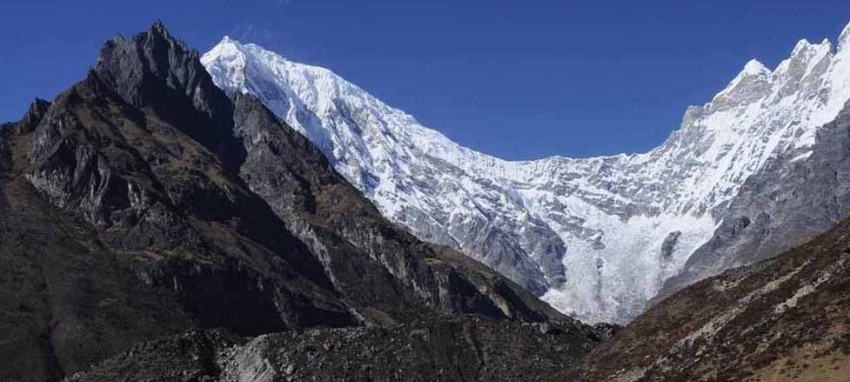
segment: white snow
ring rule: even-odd
[[[850,26],[844,30],[835,50],[827,39],[817,45],[804,40],[795,45],[791,56],[772,71],[756,60],[749,61],[735,78],[707,104],[689,108],[680,127],[662,145],[646,153],[581,159],[554,157],[531,161],[505,161],[461,146],[402,111],[389,106],[327,69],[296,63],[256,45],[241,43],[226,37],[201,59],[218,86],[226,90],[254,94],[282,119],[309,138],[329,157],[335,168],[377,205],[385,216],[409,228],[421,238],[453,246],[478,259],[485,255],[470,247],[477,228],[494,227],[516,237],[514,244],[537,263],[554,254],[535,246],[525,235],[540,229],[549,229],[565,243],[564,274],[559,277],[546,276],[551,288],[542,298],[560,310],[589,321],[623,321],[639,312],[666,279],[678,273],[694,250],[711,238],[721,213],[746,179],[783,154],[793,152],[796,160],[806,160],[819,126],[833,120],[850,97]],[[674,231],[682,232],[670,258],[661,258],[661,244]]]

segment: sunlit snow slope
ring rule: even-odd
[[[420,125],[411,115],[389,106],[325,68],[295,63],[253,44],[242,44],[226,37],[201,60],[221,88],[256,95],[279,116],[318,145],[343,175],[362,190],[387,217],[405,226],[424,240],[450,245],[482,261],[525,286],[562,311],[588,321],[625,321],[642,311],[647,301],[657,294],[665,280],[682,272],[691,254],[712,237],[744,180],[787,152],[801,153],[792,160],[805,160],[820,125],[832,121],[850,96],[850,25],[834,47],[826,40],[817,45],[801,40],[788,58],[772,71],[753,59],[710,103],[687,109],[681,126],[663,144],[647,153],[583,159],[554,157],[533,161],[509,162],[458,145],[440,133]]]

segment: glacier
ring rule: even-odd
[[[820,127],[834,119],[850,97],[850,24],[842,32],[835,46],[827,39],[819,43],[797,42],[789,57],[772,70],[754,59],[748,62],[738,75],[706,104],[687,108],[680,126],[662,144],[649,152],[588,158],[552,157],[529,161],[506,161],[459,145],[437,131],[423,126],[412,116],[381,101],[328,69],[294,62],[254,44],[243,44],[226,36],[201,59],[216,84],[227,91],[250,94],[261,100],[270,110],[317,145],[340,173],[377,205],[383,215],[425,240],[453,247],[481,261],[525,287],[561,311],[585,321],[626,322],[644,310],[648,301],[659,293],[668,279],[684,272],[692,253],[708,242],[723,221],[726,210],[744,182],[772,161],[784,160],[793,151],[793,161],[806,161]]]

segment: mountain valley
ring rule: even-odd
[[[850,373],[850,77],[850,24],[835,43],[799,41],[789,57],[772,70],[753,59],[711,102],[687,109],[681,126],[663,144],[646,153],[580,159],[557,157],[509,162],[461,146],[402,111],[389,106],[328,69],[293,62],[276,53],[226,37],[203,56],[157,22],[138,35],[108,39],[87,75],[50,101],[35,99],[20,120],[0,126],[0,380],[90,382],[121,381],[622,381],[845,381]]]

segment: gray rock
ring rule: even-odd
[[[823,233],[850,216],[850,130],[850,107],[846,107],[837,119],[820,129],[810,155],[804,159],[793,160],[806,152],[792,151],[772,161],[761,171],[746,181],[738,195],[721,217],[723,222],[710,240],[692,255],[682,273],[665,284],[665,289],[657,300],[687,285],[706,277],[713,276],[727,269],[747,265],[779,255]]]

